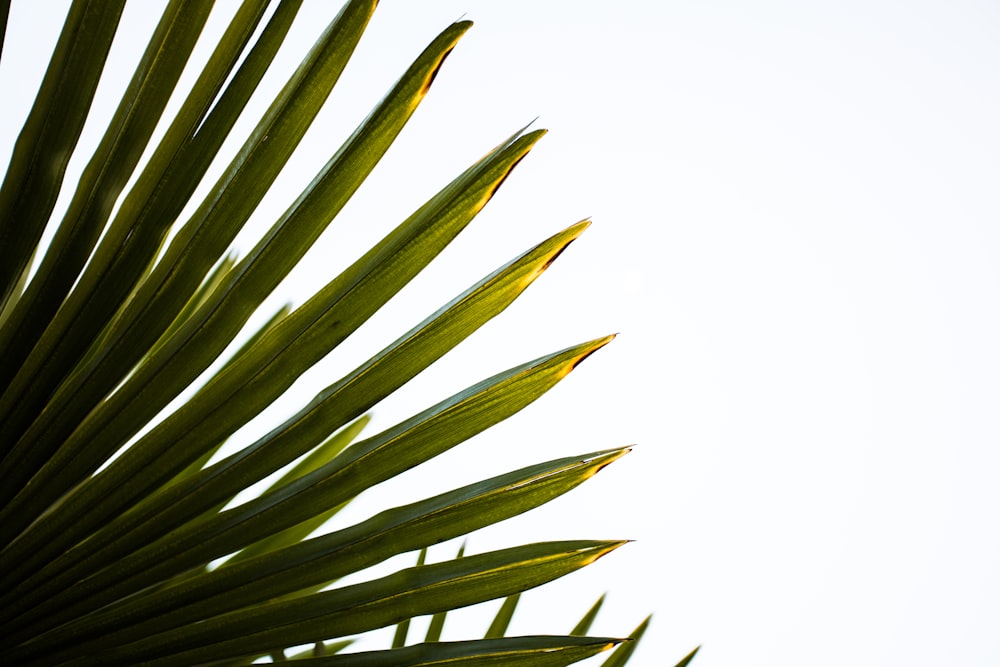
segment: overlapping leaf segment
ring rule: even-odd
[[[101,141],[76,183],[62,178],[86,119],[123,9],[124,0],[75,0],[33,106],[19,138],[0,193],[0,546],[0,663],[21,665],[244,664],[298,645],[315,644],[296,659],[341,665],[563,665],[612,648],[623,640],[585,637],[589,619],[568,636],[503,637],[517,594],[575,570],[615,549],[621,542],[577,541],[532,544],[415,567],[362,583],[337,587],[337,580],[401,553],[419,550],[531,509],[573,488],[627,451],[616,449],[550,461],[383,512],[359,524],[307,540],[309,534],[358,494],[453,447],[532,402],[609,339],[592,340],[503,371],[375,435],[357,440],[371,408],[509,305],[587,225],[575,224],[494,271],[341,379],[267,434],[226,457],[216,455],[223,442],[284,392],[296,378],[351,334],[437,255],[474,217],[543,132],[518,132],[459,175],[353,264],[297,308],[279,311],[207,379],[203,376],[358,188],[401,130],[469,23],[459,21],[439,34],[244,258],[230,254],[230,246],[303,136],[346,65],[377,3],[367,0],[348,1],[289,79],[205,197],[187,206],[287,34],[301,2],[243,2],[179,110],[167,120],[162,113],[212,7],[205,0],[170,0]],[[509,597],[484,640],[404,644],[408,618],[441,614],[453,608]],[[352,635],[400,623],[394,648],[383,651],[340,653]],[[284,467],[290,470],[258,498],[232,507],[235,494]],[[157,415],[197,380],[199,389],[165,417]],[[162,118],[167,130],[144,163],[140,160]],[[50,222],[60,191],[73,194],[64,214]],[[55,236],[40,245],[47,224]],[[208,564],[236,553],[214,570]]]

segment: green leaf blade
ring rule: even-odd
[[[529,636],[500,639],[490,639],[421,644],[390,651],[372,651],[338,656],[333,659],[312,662],[325,667],[425,667],[447,665],[459,665],[463,667],[507,667],[511,665],[522,667],[563,667],[608,650],[621,640],[601,637],[576,638],[570,637]]]
[[[210,4],[202,2],[173,3],[167,9],[147,47],[101,141],[78,181],[69,207],[48,246],[36,274],[21,297],[8,323],[0,329],[0,345],[10,369],[19,367],[61,304],[95,245],[110,216],[112,209],[144,151],[208,17]],[[248,3],[243,12],[252,20],[254,4]],[[263,12],[267,3],[257,2],[257,19]],[[244,31],[248,36],[256,22],[249,20]],[[0,384],[6,384],[8,377],[0,377]]]
[[[311,641],[320,637],[339,637],[390,625],[406,618],[469,605],[526,590],[584,567],[623,544],[619,542],[576,541],[529,545],[406,570],[377,580],[232,614],[193,627],[171,632],[94,657],[109,660],[149,660],[150,665],[192,663],[253,654],[276,647]]]
[[[0,193],[0,310],[7,303],[16,284],[32,255],[56,200],[65,170],[83,128],[124,4],[124,0],[110,0],[106,2],[77,2],[72,7],[56,46],[35,102],[18,139]]]

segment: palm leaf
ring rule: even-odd
[[[312,659],[310,664],[344,667],[366,667],[390,665],[397,667],[415,667],[448,664],[466,667],[500,667],[511,665],[530,667],[560,667],[574,663],[607,650],[616,645],[621,640],[595,637],[580,638],[562,637],[530,636],[496,640],[488,639],[456,642],[426,643],[398,649],[348,654],[322,659]]]
[[[509,306],[590,224],[575,223],[489,273],[251,443],[230,438],[281,396],[301,375],[358,330],[464,230],[545,132],[524,128],[500,142],[294,310],[285,306],[253,331],[246,324],[365,181],[407,123],[470,22],[458,21],[436,36],[349,137],[331,148],[327,163],[241,258],[233,245],[337,84],[375,9],[375,0],[348,0],[262,113],[249,104],[294,23],[302,0],[247,0],[234,12],[176,113],[163,117],[213,7],[207,0],[170,0],[79,179],[67,183],[65,172],[89,115],[122,13],[123,1],[74,0],[0,188],[0,622],[0,663],[21,665],[247,664],[263,656],[338,665],[566,665],[614,648],[626,640],[583,636],[597,611],[595,607],[569,636],[504,637],[521,592],[575,571],[617,548],[622,541],[540,542],[426,564],[426,548],[521,514],[573,489],[629,450],[620,448],[546,461],[383,511],[363,521],[310,537],[360,494],[453,448],[535,401],[612,337],[597,338],[503,370],[361,440],[370,410]],[[505,598],[484,640],[440,641],[445,617],[457,608]],[[344,586],[339,580],[404,553],[421,551],[417,566]],[[355,635],[398,625],[389,650],[346,653]],[[235,155],[222,151],[238,117],[257,112],[256,125]],[[432,617],[424,643],[405,646],[409,619]],[[192,198],[213,162],[226,165],[199,201]],[[233,498],[274,474],[265,492],[236,505]],[[611,656],[622,665],[642,633],[642,627]],[[60,219],[50,220],[61,191],[70,204]],[[7,30],[9,3],[0,4],[0,28]],[[285,658],[288,648],[305,644],[314,648]],[[42,244],[42,231],[52,225],[52,240]]]
[[[5,222],[0,229],[0,303],[5,304],[15,295],[14,288],[25,271],[55,204],[65,171],[86,119],[124,6],[124,0],[109,2],[76,2],[72,6],[32,109],[17,141],[0,193],[0,218]]]

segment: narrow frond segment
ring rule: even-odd
[[[390,664],[394,667],[439,667],[443,665],[454,665],[465,667],[564,667],[611,649],[622,640],[612,638],[596,637],[581,638],[552,636],[528,636],[502,639],[489,639],[453,642],[426,643],[393,650],[363,652],[310,661],[310,665],[321,665],[325,667],[373,667]]]
[[[264,605],[246,612],[237,612],[94,656],[90,664],[99,664],[148,661],[149,665],[193,664],[256,654],[329,636],[342,636],[388,626],[406,618],[462,607],[529,589],[586,566],[624,543],[577,541],[542,543],[466,557],[461,559],[404,570],[380,579],[320,593],[304,598]]]
[[[57,198],[65,171],[87,117],[124,5],[124,0],[94,0],[73,3],[28,118],[16,142],[0,193],[0,312],[14,295],[14,290],[28,266]]]

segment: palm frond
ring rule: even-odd
[[[242,257],[234,245],[345,71],[375,9],[376,0],[348,0],[282,86],[234,155],[222,149],[288,36],[302,1],[245,0],[202,63],[189,63],[213,5],[206,0],[170,0],[81,175],[70,183],[64,175],[94,103],[125,1],[74,0],[0,189],[0,593],[1,663],[25,665],[243,665],[264,657],[337,665],[566,665],[620,646],[608,664],[624,664],[645,626],[628,640],[585,636],[599,604],[566,636],[504,637],[522,592],[587,566],[624,542],[585,540],[535,543],[426,564],[426,548],[529,511],[575,488],[630,450],[615,448],[536,464],[389,509],[360,522],[316,535],[347,504],[377,485],[440,455],[531,404],[613,337],[592,339],[508,368],[363,439],[369,411],[508,307],[590,224],[585,220],[560,231],[489,273],[250,443],[231,438],[285,393],[299,377],[361,328],[465,229],[545,132],[523,128],[500,142],[297,307],[283,306],[254,330],[246,325],[362,185],[428,93],[441,67],[472,23],[459,20],[436,36],[311,180]],[[484,640],[441,641],[445,616],[459,607],[505,599]],[[415,550],[422,552],[416,566],[345,585],[340,580]],[[397,625],[396,638],[387,650],[349,653],[355,635]],[[197,67],[198,77],[175,113],[167,105],[186,67]],[[406,646],[409,620],[432,617],[423,643]],[[227,166],[195,199],[214,162]],[[70,194],[66,212],[51,220],[60,191]],[[248,501],[240,494],[269,478],[270,486]],[[0,6],[0,28],[9,28],[7,2]]]

